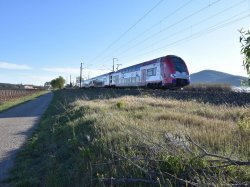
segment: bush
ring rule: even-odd
[[[120,101],[116,103],[116,106],[120,109],[125,107],[125,103],[122,101]]]

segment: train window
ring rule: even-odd
[[[140,77],[136,77],[136,82],[140,82]]]
[[[116,84],[118,84],[119,80],[119,76],[117,75],[113,77],[113,82]]]
[[[131,80],[132,83],[135,83],[136,81],[136,77],[132,77]]]
[[[187,72],[187,69],[185,63],[179,58],[172,58],[173,63],[175,68],[175,71],[182,72]]]
[[[149,68],[151,69],[147,69],[147,74],[148,78],[150,76],[155,76],[156,74],[156,68]]]

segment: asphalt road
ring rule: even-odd
[[[41,116],[47,108],[52,98],[53,93],[48,93],[36,99],[23,104],[13,108],[7,111],[0,113],[0,180],[1,181],[7,177],[8,173],[13,165],[15,156],[27,139],[31,134],[36,126]],[[1,186],[5,185],[0,182],[0,185]]]

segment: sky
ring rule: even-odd
[[[120,63],[119,69],[125,67],[170,54],[180,56],[187,64],[190,74],[207,69],[215,70],[237,75],[247,76],[242,64],[241,45],[239,41],[240,34],[238,29],[250,30],[250,0],[70,0],[0,0],[0,82],[5,83],[41,85],[61,75],[69,82],[71,76],[73,82],[80,73],[80,64],[83,63],[83,78],[93,77],[111,71],[114,57],[115,66]]]

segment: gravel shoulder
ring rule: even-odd
[[[0,182],[7,177],[8,173],[13,165],[15,156],[27,139],[31,134],[38,123],[40,118],[47,108],[52,99],[53,95],[52,93],[48,93],[36,99],[23,104],[1,113],[0,114]],[[0,185],[1,187],[1,182]]]

